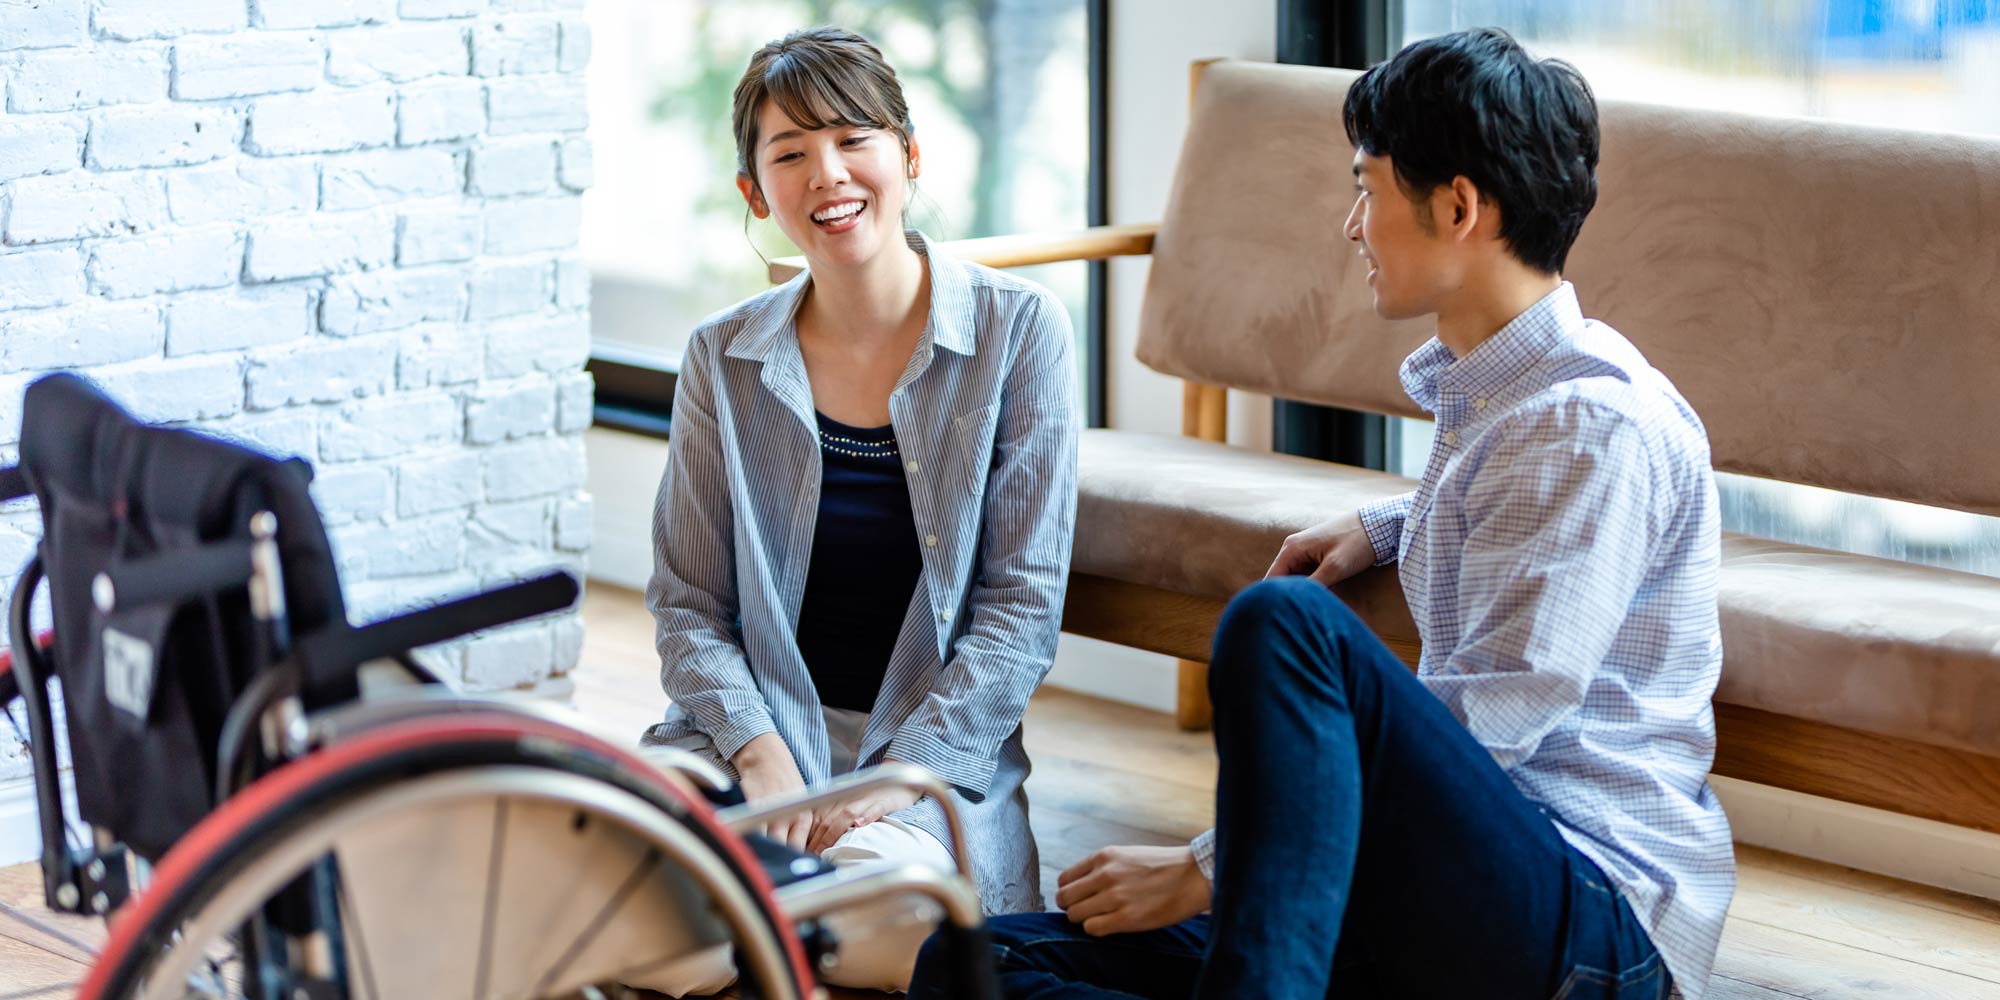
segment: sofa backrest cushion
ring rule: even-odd
[[[1568,261],[1586,314],[1617,327],[1675,382],[1706,422],[1718,469],[2000,515],[2000,468],[1990,438],[2000,427],[2000,140],[1603,100],[1599,201]],[[1397,415],[1422,416],[1398,385],[1397,365],[1434,332],[1430,321],[1385,322],[1374,315],[1361,261],[1341,230],[1355,196],[1340,106],[1355,72],[1222,60],[1205,68],[1154,252],[1138,344],[1139,359],[1164,373],[1289,398]]]

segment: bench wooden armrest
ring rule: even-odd
[[[1008,268],[1067,261],[1104,259],[1112,257],[1150,254],[1158,223],[1140,224],[1096,227],[1062,232],[1016,234],[946,242],[939,245],[954,258],[998,268]],[[776,285],[789,280],[807,268],[803,256],[789,256],[770,261],[768,270],[770,281]]]

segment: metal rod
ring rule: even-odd
[[[949,846],[963,877],[973,881],[974,874],[961,819],[951,797],[949,785],[930,771],[917,765],[897,762],[883,764],[844,775],[816,790],[718,810],[718,819],[739,833],[773,820],[851,799],[863,792],[885,787],[898,787],[921,792],[937,800],[945,814],[951,842]]]
[[[968,882],[924,865],[886,863],[856,865],[777,889],[775,896],[781,910],[793,919],[808,919],[898,892],[915,892],[940,902],[953,924],[968,928],[977,927],[984,920],[975,888]]]

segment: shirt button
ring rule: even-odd
[[[1484,397],[1479,397],[1475,399],[1473,404],[1476,409],[1483,409],[1487,404],[1487,399]]]
[[[906,463],[907,470],[912,473],[915,473],[919,471],[921,467],[919,461],[912,460]]]
[[[949,610],[940,612],[940,619],[945,622],[950,622],[953,617],[953,612]]]
[[[1445,443],[1450,446],[1456,446],[1458,438],[1455,432],[1446,432],[1443,436]]]
[[[936,547],[939,541],[938,536],[934,534],[927,534],[924,539],[926,547]]]

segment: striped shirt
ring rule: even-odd
[[[908,244],[924,256],[930,277],[929,321],[888,402],[902,455],[923,565],[861,742],[859,761],[893,759],[928,767],[956,787],[985,901],[996,912],[1040,909],[1038,864],[1020,786],[1029,770],[1019,731],[1027,700],[1051,666],[1059,631],[1075,518],[1078,417],[1071,328],[1061,302],[1031,282],[943,255],[913,231]],[[647,591],[670,709],[644,740],[704,751],[723,764],[751,739],[774,731],[784,738],[809,784],[832,776],[821,704],[795,639],[819,508],[822,466],[816,416],[794,320],[811,278],[809,272],[705,320],[690,339],[676,389],[672,443],[657,499],[654,525],[655,571]],[[896,816],[950,843],[940,809],[927,800]]]
[[[1434,338],[1403,362],[1401,380],[1412,399],[1437,417],[1436,442],[1416,491],[1360,509],[1379,564],[1398,560],[1402,588],[1424,644],[1417,676],[1492,754],[1528,798],[1547,807],[1565,840],[1604,869],[1649,931],[1682,996],[1698,1000],[1706,987],[1736,878],[1729,824],[1706,779],[1716,746],[1711,704],[1722,661],[1718,613],[1719,517],[1705,429],[1669,381],[1614,329],[1582,317],[1573,287],[1566,282],[1461,359]],[[1212,872],[1212,843],[1197,842],[1197,859]]]

